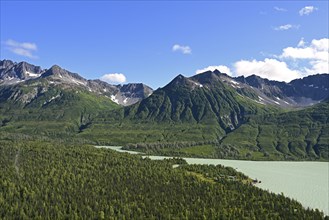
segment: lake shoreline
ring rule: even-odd
[[[174,158],[172,157],[179,158],[183,158],[208,159],[222,160],[233,161],[242,161],[261,162],[286,162],[290,163],[291,162],[296,163],[300,162],[302,163],[307,162],[324,163],[328,163],[329,165],[329,161],[321,160],[258,160],[238,159],[226,159],[218,158],[200,157],[196,157],[190,156],[192,157],[184,156],[173,156],[161,155],[147,154],[141,151],[129,150],[121,149],[124,147],[122,146],[95,146],[93,147],[100,148],[108,148],[106,149],[119,148],[114,150],[121,152],[125,152],[131,154],[138,154],[146,156],[154,156],[168,158]]]
[[[256,161],[240,160],[218,159],[195,158],[185,157],[178,157],[185,160],[189,164],[219,165],[218,164],[231,167],[247,175],[252,179],[257,179],[260,183],[255,184],[257,187],[279,194],[283,193],[287,197],[297,200],[306,208],[318,209],[324,212],[325,215],[329,215],[329,187],[328,183],[329,175],[329,162],[319,161]],[[120,146],[93,146],[97,148],[104,148],[114,150],[120,152],[140,155],[155,160],[159,160],[167,158],[174,158],[169,156],[155,156],[142,154],[141,152],[122,150]]]

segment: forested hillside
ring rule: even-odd
[[[260,116],[252,118],[249,122],[243,125],[223,139],[222,145],[234,145],[243,147],[252,151],[256,151],[258,150],[266,156],[272,154],[289,159],[304,158],[304,159],[311,158],[315,159],[318,158],[329,159],[329,118],[328,114],[329,110],[329,102],[327,101],[301,111],[295,111],[274,115]]]
[[[258,115],[250,117],[247,122],[243,124],[235,130],[229,133],[221,139],[213,139],[212,141],[200,140],[192,142],[175,140],[166,142],[157,142],[130,144],[126,145],[126,149],[142,151],[151,154],[195,157],[224,158],[258,160],[329,160],[329,121],[328,117],[329,105],[328,100],[312,107],[302,110],[271,114]]]
[[[19,143],[1,141],[0,150],[0,219],[81,219],[211,219],[324,219],[323,214],[318,211],[309,210],[302,207],[300,203],[280,195],[264,191],[252,185],[247,177],[231,168],[225,168],[221,166],[195,166],[186,165],[180,160],[153,161],[149,159],[143,159],[139,156],[118,153],[104,149],[96,149],[92,147],[66,146],[56,143],[29,142]],[[172,168],[177,162],[183,164],[178,168]]]

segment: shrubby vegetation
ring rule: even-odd
[[[247,177],[231,168],[226,168],[221,166],[185,165],[180,159],[155,161],[138,156],[119,153],[109,150],[85,146],[69,146],[56,143],[40,141],[28,141],[16,143],[2,140],[0,144],[0,219],[7,219],[141,219],[304,219],[324,219],[323,214],[317,210],[304,209],[299,202],[265,191],[251,185]],[[177,168],[172,168],[175,163],[182,164]]]

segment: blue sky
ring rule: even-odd
[[[55,64],[89,79],[101,78],[115,84],[133,82],[142,82],[154,88],[162,87],[178,74],[190,76],[207,69],[217,68],[234,76],[255,74],[272,79],[285,81],[319,72],[328,72],[328,9],[328,1],[182,1],[178,2],[168,1],[48,1],[5,1],[1,0],[1,59],[10,59],[18,62],[25,61],[47,68]]]

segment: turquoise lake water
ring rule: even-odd
[[[232,160],[215,159],[193,158],[183,158],[190,164],[206,164],[230,166],[254,179],[260,180],[262,182],[257,184],[258,187],[276,193],[282,193],[286,196],[298,200],[304,207],[317,208],[322,211],[327,215],[329,215],[329,162],[308,162],[310,161],[300,162],[274,161],[254,161]],[[121,150],[121,147],[107,146],[97,146],[97,148],[107,148],[121,152],[125,152],[133,154],[138,154],[138,152]],[[155,156],[146,156],[152,159],[160,159],[169,158],[171,157]]]

